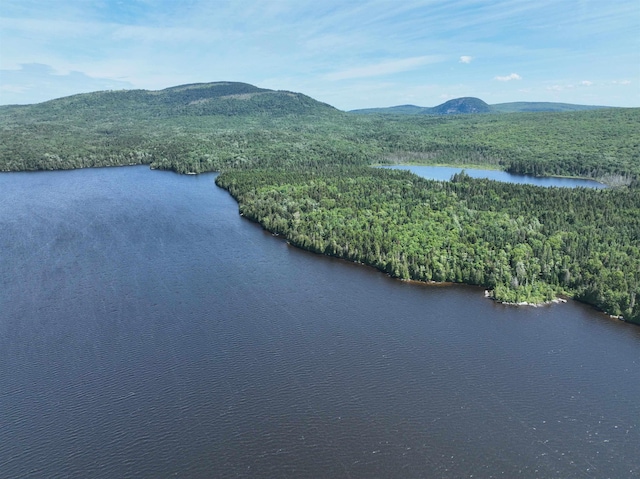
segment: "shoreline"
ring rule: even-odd
[[[395,276],[374,264],[360,261],[356,261],[345,256],[329,254],[322,251],[317,251],[299,244],[294,241],[285,234],[276,233],[270,230],[263,225],[259,218],[245,215],[243,212],[239,211],[240,215],[257,224],[265,231],[284,240],[287,244],[308,252],[339,259],[356,264],[361,264],[374,269],[394,279],[402,281],[418,283],[424,285],[443,286],[455,284],[461,284],[480,287],[487,288],[487,285],[467,283],[463,282],[458,283],[431,281],[423,281],[410,278],[403,278]],[[612,317],[611,313],[600,308],[595,304],[568,296],[564,298],[557,297],[551,300],[540,303],[530,302],[525,301],[516,303],[502,302],[493,298],[488,290],[485,289],[485,296],[499,303],[512,306],[529,306],[538,307],[546,304],[561,303],[566,303],[568,298],[573,299],[583,304],[590,306],[606,315]],[[241,209],[238,199],[229,189],[222,186],[216,182],[218,186],[228,191]],[[623,318],[617,317],[625,322],[633,324],[640,325],[640,322],[634,321],[629,321]]]
[[[497,303],[506,305],[511,306],[524,306],[539,307],[551,304],[567,303],[568,300],[565,298],[557,297],[551,300],[540,302],[515,302],[501,301],[493,297],[492,291],[488,290],[484,290],[484,297],[492,300]]]

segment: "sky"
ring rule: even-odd
[[[517,101],[545,101],[640,108],[640,0],[173,0],[1,0],[0,5],[0,104],[30,104],[79,93],[101,90],[140,89],[157,90],[182,84],[219,81],[241,81],[265,88],[301,92],[343,110],[410,104],[431,107],[462,96],[478,97],[490,104]]]

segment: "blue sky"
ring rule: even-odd
[[[345,110],[369,107],[409,104],[432,107],[454,97],[476,96],[491,104],[514,101],[549,101],[634,107],[640,107],[640,0],[310,0],[1,0],[0,5],[0,104],[27,104],[87,91],[138,88],[155,90],[186,83],[217,81],[241,81],[268,88],[301,92]]]

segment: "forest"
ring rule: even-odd
[[[345,113],[298,93],[265,90],[245,84],[225,82],[182,86],[157,92],[131,91],[84,94],[35,105],[0,107],[0,171],[20,171],[142,164],[183,173],[220,172],[216,182],[237,198],[240,213],[301,248],[368,264],[394,277],[421,281],[458,282],[481,285],[497,300],[511,303],[548,301],[560,295],[575,298],[628,321],[640,322],[640,109],[608,109],[562,112],[500,113],[465,115],[405,115]],[[604,190],[536,187],[473,179],[462,173],[447,182],[427,181],[408,172],[371,167],[391,163],[439,164],[486,167],[539,176],[559,175],[592,178],[612,186]]]

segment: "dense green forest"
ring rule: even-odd
[[[84,94],[34,105],[0,107],[0,171],[12,171],[140,164],[187,173],[221,171],[218,182],[238,200],[241,213],[302,248],[369,264],[400,279],[462,282],[486,286],[497,300],[512,302],[541,302],[563,293],[640,324],[640,249],[640,109],[607,109],[568,112],[492,113],[468,115],[361,115],[342,112],[299,93],[271,91],[240,83],[223,82],[180,86],[155,93],[143,90]],[[427,181],[407,172],[371,168],[371,165],[392,163],[482,165],[518,173],[591,177],[616,187],[604,190],[548,188],[500,183],[458,175],[450,182]]]
[[[591,303],[613,314],[639,319],[640,305],[636,300],[640,278],[640,189],[594,189],[544,188],[473,179],[464,174],[456,175],[451,182],[428,181],[404,171],[355,167],[335,167],[309,172],[276,170],[230,171],[218,177],[218,184],[229,190],[238,201],[243,215],[260,223],[265,229],[284,236],[293,244],[312,251],[341,257],[371,265],[395,277],[414,280],[461,282],[487,286],[497,300],[509,302],[544,302],[563,294]]]

